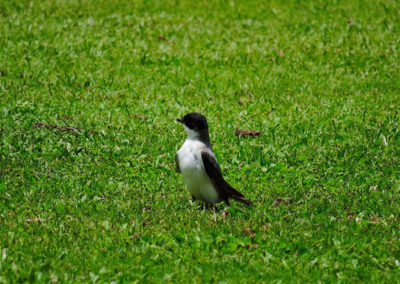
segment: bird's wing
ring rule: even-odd
[[[217,161],[214,156],[207,151],[201,151],[201,155],[205,170],[207,174],[213,183],[219,194],[222,200],[225,200],[230,197],[233,198],[237,198],[241,199],[245,196],[239,192],[227,183],[223,178],[221,170]]]
[[[175,156],[176,170],[179,174],[181,171],[180,172],[179,160],[178,153],[176,153]]]

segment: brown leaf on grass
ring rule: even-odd
[[[82,129],[78,127],[66,126],[60,126],[52,124],[38,123],[34,123],[32,126],[32,128],[43,128],[52,129],[63,132],[77,132]]]
[[[257,237],[256,236],[256,235],[252,229],[250,227],[246,226],[243,230],[244,233],[251,236],[253,238]]]
[[[156,38],[160,41],[167,41],[167,39],[163,36],[160,35]]]
[[[243,105],[243,101],[241,100],[239,100],[238,103],[239,105]]]
[[[275,207],[276,207],[280,205],[284,200],[281,198],[277,198],[275,201],[274,205],[272,206]]]
[[[279,57],[283,57],[284,56],[284,52],[285,51],[281,50],[279,52]]]
[[[351,19],[348,19],[347,24],[349,25],[353,25],[354,23],[355,22]]]
[[[235,135],[238,136],[249,136],[256,137],[260,135],[261,133],[261,131],[253,130],[244,130],[236,128],[235,131]]]

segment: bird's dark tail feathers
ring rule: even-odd
[[[239,202],[248,206],[252,205],[252,202],[248,200],[245,199],[245,196],[230,185],[229,184],[225,182],[226,187],[225,187],[229,193],[229,197]]]
[[[252,202],[248,200],[244,199],[244,197],[234,196],[235,195],[231,196],[232,199],[248,206],[251,206],[252,204]]]

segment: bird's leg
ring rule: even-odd
[[[217,212],[219,211],[217,206],[216,205],[216,204],[206,202],[205,205],[205,209],[208,210],[212,211]]]
[[[209,210],[211,207],[210,208],[211,204],[207,202],[201,202],[201,204],[199,208],[201,210]]]
[[[212,204],[211,203],[211,208],[210,209],[216,213],[220,211],[218,207],[216,206],[218,205]]]

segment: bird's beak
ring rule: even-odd
[[[180,118],[176,119],[177,122],[183,123],[183,120]]]

